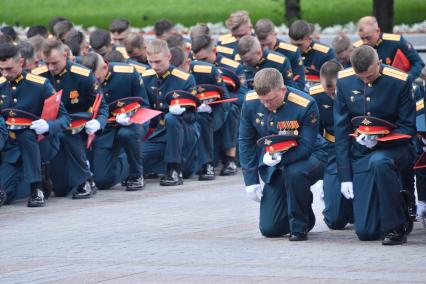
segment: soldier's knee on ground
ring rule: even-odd
[[[330,219],[324,218],[324,222],[325,222],[329,229],[334,230],[343,230],[348,223],[348,220],[344,220],[343,218]]]
[[[364,241],[369,241],[378,240],[380,237],[380,232],[373,232],[366,230],[356,230],[356,234],[359,239],[359,240]]]
[[[280,237],[290,232],[289,227],[288,220],[285,222],[265,222],[261,221],[259,225],[259,227],[261,234],[265,237],[271,238]]]

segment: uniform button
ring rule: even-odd
[[[12,90],[16,90],[16,87],[14,86],[13,85]]]
[[[367,112],[367,116],[371,116],[371,112]]]
[[[158,106],[155,104],[153,104],[153,107],[156,108]]]
[[[57,82],[59,85],[60,81],[61,80],[56,80],[56,84]]]
[[[15,97],[13,100],[14,103],[17,103],[17,99]]]
[[[158,104],[161,106],[159,107],[163,107],[163,103]]]
[[[272,122],[270,122],[270,126],[273,126],[275,124]]]
[[[371,98],[370,100],[370,97],[366,97],[366,101],[369,102],[370,102]]]
[[[368,87],[372,87],[372,84],[370,83],[368,83]]]
[[[105,96],[108,96],[110,94],[106,93],[105,92]]]

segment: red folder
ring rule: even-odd
[[[414,169],[426,168],[426,156],[424,151],[420,156],[418,160],[416,162],[414,166]]]
[[[92,118],[92,119],[96,118],[97,115],[100,107],[103,95],[101,94],[97,94],[94,102],[92,108],[93,113]],[[96,136],[97,135],[93,134],[88,136],[86,147],[88,149],[92,143]]]
[[[162,113],[161,111],[143,108],[139,108],[135,114],[130,118],[130,121],[136,124],[142,124],[155,117]]]
[[[392,67],[398,68],[399,69],[405,72],[408,72],[410,69],[411,68],[411,64],[409,60],[405,55],[400,49],[398,49],[395,54],[394,61],[393,59]]]
[[[53,95],[46,99],[44,101],[41,117],[41,119],[43,119],[47,121],[55,120],[56,119],[58,114],[61,101],[62,92],[64,91],[60,90]],[[38,137],[38,141],[40,141],[44,139],[44,135],[39,135]]]

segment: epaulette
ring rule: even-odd
[[[267,56],[267,59],[271,61],[276,62],[280,64],[283,64],[285,61],[285,57],[275,54],[271,53],[270,52]]]
[[[304,98],[301,96],[295,93],[290,92],[287,99],[292,102],[301,106],[306,107],[307,107],[310,101],[308,99]]]
[[[146,68],[140,65],[135,64],[131,63],[129,64],[134,67],[138,73],[142,74],[146,69]]]
[[[404,72],[392,68],[386,67],[384,67],[382,71],[382,74],[405,81],[407,80],[408,74]]]
[[[291,52],[296,52],[298,47],[294,45],[283,42],[280,42],[279,44],[279,48],[286,50],[293,51]]]
[[[319,51],[323,53],[327,53],[330,49],[330,48],[326,46],[321,44],[315,43],[312,48],[317,51]]]
[[[254,91],[250,91],[252,92],[247,93],[245,97],[246,102],[247,101],[254,100],[259,98],[258,94]]]
[[[224,57],[222,57],[220,63],[224,64],[225,65],[233,67],[233,68],[237,68],[239,65],[239,63],[238,62],[228,58]]]
[[[423,109],[424,107],[424,100],[423,98],[419,100],[416,102],[416,111],[419,111]]]
[[[221,44],[227,44],[232,43],[237,41],[237,39],[233,36],[230,34],[226,34],[228,35],[224,35],[220,37],[219,36],[218,42]]]
[[[119,51],[123,56],[126,60],[127,58],[128,60],[129,56],[126,49],[124,48],[126,47],[118,46],[120,47],[116,47],[115,50]]]
[[[340,79],[350,76],[355,75],[355,72],[353,68],[349,68],[338,72],[338,79]]]
[[[319,85],[313,86],[309,89],[309,94],[312,95],[313,95],[317,94],[322,93],[325,91],[322,85],[320,83]]]
[[[41,66],[32,70],[31,69],[31,73],[36,74],[34,75],[38,75],[48,72],[48,69],[46,65],[42,65],[44,66]]]
[[[86,68],[78,66],[72,65],[70,69],[71,72],[77,74],[87,77],[89,76],[90,72],[90,70]]]
[[[154,69],[147,69],[142,72],[142,77],[146,77],[156,75],[156,73]]]
[[[25,78],[26,80],[37,83],[42,84],[44,84],[45,83],[47,79],[43,77],[29,73],[28,72]]]
[[[217,52],[222,53],[229,54],[233,54],[234,52],[235,51],[231,48],[223,46],[217,46],[216,49]]]
[[[3,77],[0,77],[0,84],[1,84],[7,81],[5,77],[1,76]]]
[[[359,47],[363,45],[363,41],[361,40],[359,40],[353,43],[353,47],[356,47],[354,48]]]
[[[194,65],[193,68],[193,72],[200,73],[205,73],[210,74],[212,71],[212,66],[206,65]]]
[[[113,71],[119,73],[133,73],[135,69],[131,66],[116,65],[114,66],[113,67]]]
[[[395,34],[383,33],[382,35],[382,39],[385,40],[396,41],[400,41],[401,37],[401,35]]]
[[[172,70],[171,74],[183,80],[187,80],[189,78],[190,74],[187,73],[176,68]]]

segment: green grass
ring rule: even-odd
[[[283,0],[159,0],[95,0],[91,1],[85,0],[0,0],[0,23],[5,22],[9,24],[18,24],[26,26],[37,24],[47,24],[50,18],[54,16],[64,16],[70,18],[74,23],[85,26],[107,27],[112,18],[123,17],[130,20],[133,26],[139,27],[151,25],[160,18],[167,18],[188,26],[198,22],[217,22],[224,21],[230,12],[241,9],[248,10],[254,23],[261,18],[270,18],[277,24],[283,23]],[[355,21],[362,16],[371,14],[372,0],[301,0],[303,17],[309,21],[317,23],[324,27],[336,24],[343,24],[351,21]],[[426,20],[426,0],[395,0],[395,19],[396,25],[403,22],[409,24]]]

